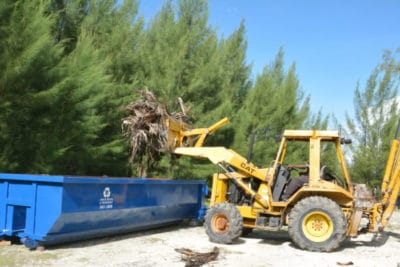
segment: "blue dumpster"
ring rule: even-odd
[[[8,236],[18,236],[27,247],[32,248],[91,238],[132,231],[152,228],[188,219],[201,220],[205,213],[204,199],[207,189],[205,181],[199,180],[174,180],[139,178],[119,178],[85,177],[36,175],[0,173],[0,240]]]

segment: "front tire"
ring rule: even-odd
[[[325,197],[317,197],[315,196],[306,198],[298,202],[291,211],[289,215],[288,229],[289,235],[294,243],[300,248],[313,251],[329,252],[339,247],[346,237],[346,219],[340,206],[330,199]]]
[[[242,233],[243,223],[243,219],[241,215],[236,206],[230,203],[218,203],[210,208],[207,213],[205,217],[205,223],[204,223],[206,232],[209,237],[210,241],[217,243],[228,244],[233,242],[240,237]]]

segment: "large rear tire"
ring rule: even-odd
[[[339,247],[346,237],[346,219],[342,210],[335,202],[328,198],[314,196],[303,199],[296,204],[289,214],[288,231],[293,242],[300,248],[313,251],[329,252]]]
[[[240,213],[234,204],[228,203],[218,203],[210,208],[207,213],[205,217],[205,226],[206,232],[209,237],[210,241],[217,243],[228,244],[233,242],[240,237],[242,233],[243,223],[243,219]]]

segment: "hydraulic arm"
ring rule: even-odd
[[[382,207],[382,219],[381,223],[383,227],[385,227],[393,212],[395,208],[397,199],[399,194],[400,186],[400,143],[399,139],[400,131],[400,120],[399,122],[395,138],[392,143],[385,171],[384,177],[382,183],[382,200],[380,204]]]

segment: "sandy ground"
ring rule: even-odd
[[[177,225],[141,232],[67,244],[60,246],[47,248],[43,251],[32,251],[21,245],[0,246],[0,266],[153,266],[186,266],[181,259],[181,254],[174,250],[178,248],[189,248],[198,252],[209,252],[216,246],[220,251],[218,259],[202,266],[316,266],[320,267],[329,266],[375,266],[396,267],[400,266],[400,211],[395,211],[384,234],[377,236],[370,234],[361,235],[357,238],[346,240],[342,247],[337,251],[329,253],[320,253],[304,251],[294,247],[285,231],[279,232],[271,232],[255,231],[248,236],[231,245],[222,245],[209,242],[202,226],[193,227]]]

